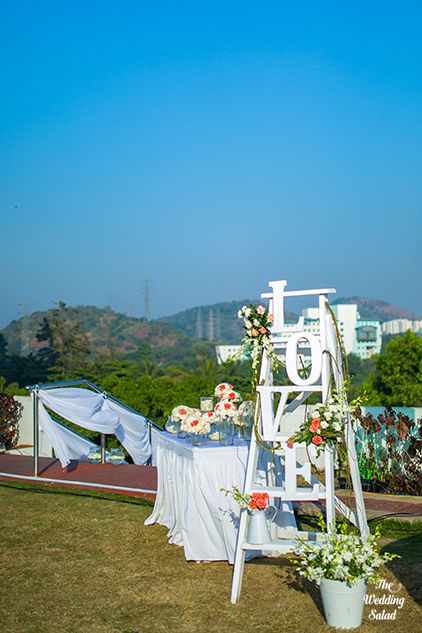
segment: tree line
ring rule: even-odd
[[[89,379],[153,420],[163,424],[174,405],[182,403],[191,406],[198,406],[200,396],[213,393],[214,386],[223,380],[232,382],[245,399],[251,397],[250,388],[251,370],[248,362],[240,362],[218,365],[212,352],[201,354],[189,347],[176,365],[167,363],[162,356],[158,362],[145,344],[134,358],[93,356],[88,339],[74,315],[64,303],[60,303],[43,320],[37,332],[37,338],[40,343],[40,350],[27,356],[9,355],[4,337],[0,333],[0,391],[11,393],[26,393],[25,386],[29,384],[84,378]],[[405,335],[395,337],[388,342],[382,353],[364,361],[353,355],[349,355],[350,397],[366,392],[368,405],[391,406],[422,406],[422,338],[409,331]]]

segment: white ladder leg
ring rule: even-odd
[[[241,589],[244,570],[244,566],[246,553],[241,546],[246,534],[246,528],[247,512],[243,509],[241,512],[236,549],[232,582],[231,601],[234,605],[236,603],[239,597]]]
[[[334,453],[332,447],[326,447],[325,452],[325,477],[326,499],[326,518],[327,530],[335,529],[335,506],[334,467]]]
[[[363,537],[369,535],[369,527],[368,527],[361,482],[359,474],[358,463],[355,444],[355,435],[350,418],[348,421],[346,436],[350,474],[352,482],[352,487],[354,492],[356,504],[356,515],[359,529]]]
[[[242,509],[240,516],[240,520],[237,539],[235,555],[233,577],[232,583],[231,602],[235,604],[240,594],[244,568],[245,556],[246,554],[242,546],[246,539],[247,520],[248,516],[246,511]],[[243,490],[243,492],[251,488],[255,480],[258,458],[258,447],[253,429],[253,434],[251,440]]]

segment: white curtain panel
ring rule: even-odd
[[[108,399],[106,404],[118,415],[120,423],[116,428],[115,435],[130,454],[135,464],[145,464],[151,455],[151,447],[147,422],[145,417],[130,411]]]
[[[41,401],[39,404],[39,421],[40,427],[47,436],[54,449],[56,455],[63,467],[67,466],[72,459],[80,459],[87,456],[90,449],[97,445],[93,442],[80,436],[69,429],[63,426],[51,418]]]
[[[61,425],[52,420],[45,408],[47,407],[65,419],[85,429],[106,434],[114,434],[130,454],[135,464],[144,464],[150,456],[151,451],[146,417],[131,412],[120,406],[108,400],[106,396],[82,388],[58,388],[47,390],[39,390],[38,394],[40,402],[39,409],[41,426],[49,439],[63,467],[67,466],[71,459],[76,459],[86,455],[89,450],[76,440],[70,440],[70,435],[78,436],[70,431],[64,433]]]

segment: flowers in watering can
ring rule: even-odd
[[[269,496],[267,492],[255,492],[251,494],[245,493],[242,494],[236,486],[231,486],[233,487],[229,490],[222,488],[220,490],[225,493],[226,496],[230,495],[242,508],[246,508],[250,510],[264,510],[267,508]]]

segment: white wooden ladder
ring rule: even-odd
[[[327,399],[332,378],[338,391],[343,388],[343,376],[341,366],[341,352],[334,323],[328,307],[328,294],[335,293],[334,289],[295,291],[285,292],[286,281],[269,282],[273,291],[260,296],[269,300],[269,312],[274,315],[271,340],[275,353],[285,361],[287,374],[291,385],[274,386],[273,359],[264,353],[262,360],[255,413],[255,420],[260,438],[259,443],[254,432],[252,436],[243,493],[267,492],[272,503],[278,506],[277,523],[271,527],[271,542],[261,546],[265,554],[277,555],[291,552],[299,536],[317,544],[324,540],[324,533],[298,531],[292,509],[292,501],[325,501],[327,531],[335,526],[336,511],[345,516],[360,529],[362,534],[368,534],[368,529],[356,455],[354,433],[350,419],[345,435],[351,479],[356,503],[356,513],[336,497],[334,486],[334,451],[330,448],[324,450],[325,485],[312,474],[310,460],[298,460],[297,453],[303,446],[295,444],[292,449],[287,445],[288,435],[282,430],[286,414],[292,412],[312,394],[320,393],[322,403]],[[312,333],[304,331],[304,321],[301,317],[296,325],[286,325],[284,321],[284,297],[313,295],[318,297],[318,313],[319,327]],[[234,566],[231,600],[234,604],[240,596],[246,552],[250,550],[256,551],[258,545],[247,543],[248,512],[242,509],[239,525]],[[274,457],[271,468],[267,472],[266,485],[257,485],[256,478],[261,440],[270,448]],[[309,377],[302,377],[298,368],[298,345],[311,351],[311,361]],[[307,486],[298,486],[298,477],[306,482]]]

